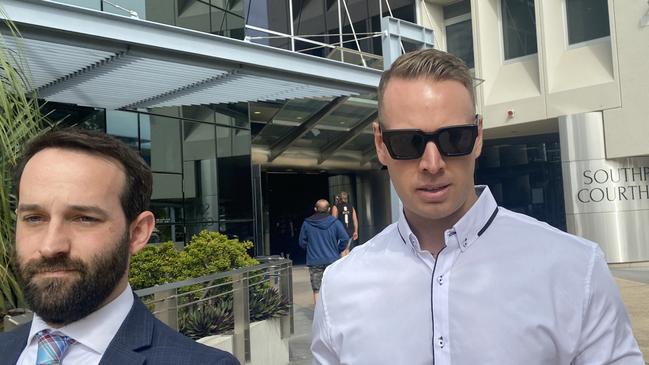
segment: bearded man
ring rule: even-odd
[[[155,224],[154,214],[148,210],[152,189],[152,175],[150,169],[137,153],[118,140],[103,133],[66,129],[47,133],[31,141],[25,148],[16,169],[15,182],[17,196],[16,221],[16,262],[28,305],[35,313],[33,321],[0,336],[0,364],[32,365],[37,364],[238,364],[237,360],[229,354],[197,343],[179,334],[156,319],[133,293],[128,282],[129,259],[147,244]]]

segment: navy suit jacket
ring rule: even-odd
[[[239,365],[239,361],[230,354],[198,343],[173,330],[155,318],[137,297],[132,308],[105,352],[99,365],[157,365],[197,364],[220,365]],[[0,365],[15,365],[26,345],[31,323],[27,323],[7,333],[0,333]]]

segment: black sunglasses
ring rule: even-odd
[[[446,156],[464,156],[470,154],[473,150],[478,133],[478,124],[472,124],[470,125],[460,125],[441,128],[434,132],[427,132],[417,129],[406,129],[382,130],[383,141],[391,157],[396,160],[408,160],[421,158],[428,142],[434,142],[441,155]],[[480,116],[476,116],[477,121]]]

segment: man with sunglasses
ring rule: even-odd
[[[475,161],[482,149],[482,119],[476,115],[472,78],[465,64],[455,56],[436,50],[422,50],[402,55],[382,77],[378,92],[379,124],[374,125],[374,139],[379,161],[387,167],[393,185],[404,206],[399,220],[345,258],[329,266],[325,272],[314,316],[312,348],[315,364],[621,364],[643,364],[621,297],[597,244],[558,230],[534,219],[499,207],[487,186],[474,186]]]

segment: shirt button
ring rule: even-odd
[[[444,343],[444,338],[440,336],[438,339],[438,345],[441,347],[439,348],[444,348],[445,342]]]
[[[443,285],[443,275],[441,275],[438,277],[438,281],[439,285]]]
[[[467,238],[465,238],[463,244],[464,247],[468,246],[467,245]]]

